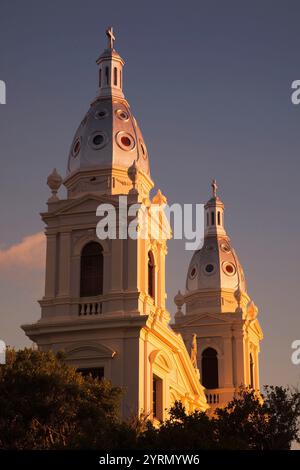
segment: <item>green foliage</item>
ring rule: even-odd
[[[184,450],[201,449],[242,449],[247,450],[254,449],[258,450],[289,449],[293,441],[300,442],[299,435],[300,395],[298,391],[282,387],[271,387],[265,386],[265,397],[250,389],[241,388],[238,395],[223,408],[219,408],[212,417],[198,411],[188,414],[181,403],[177,403],[171,408],[169,418],[157,430],[150,426],[138,439],[139,446],[146,448],[156,448],[170,450],[180,449]]]
[[[169,412],[169,418],[158,427],[154,427],[146,415],[121,422],[118,415],[121,393],[120,389],[112,386],[108,381],[84,377],[73,368],[64,363],[63,353],[43,352],[27,349],[17,352],[10,350],[7,354],[7,364],[0,367],[0,449],[104,449],[154,449],[169,450],[232,449],[255,449],[259,450],[280,449],[290,449],[292,441],[299,441],[300,392],[282,387],[265,387],[263,396],[250,389],[241,388],[238,395],[225,407],[217,410],[213,416],[198,411],[188,414],[181,402],[176,402]]]
[[[181,402],[176,402],[169,412],[169,419],[162,423],[159,429],[155,429],[150,423],[143,434],[138,439],[138,445],[143,448],[149,448],[153,449],[157,448],[171,451],[181,449],[181,450],[198,449],[214,449],[214,429],[213,422],[204,412],[196,411],[191,414],[187,414]]]
[[[290,448],[293,441],[300,442],[299,435],[300,428],[299,424],[300,408],[300,393],[296,390],[288,388],[276,386],[264,386],[264,395],[259,395],[254,391],[250,389],[241,389],[238,396],[231,401],[224,409],[218,409],[216,413],[216,427],[218,435],[218,440],[221,448],[241,448],[263,450],[279,449],[286,450]]]
[[[110,445],[113,438],[112,431],[117,421],[119,405],[120,389],[114,388],[106,381],[100,381],[91,377],[84,377],[73,368],[64,363],[62,354],[56,355],[52,352],[43,352],[26,349],[21,351],[8,351],[7,364],[0,367],[0,448],[9,449],[87,448],[105,448]]]

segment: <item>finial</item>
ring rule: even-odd
[[[58,196],[57,198],[57,193],[62,183],[62,178],[58,173],[55,167],[53,171],[48,177],[47,180],[47,184],[51,190],[52,194],[52,195],[48,200],[48,202],[54,202],[59,200]]]
[[[138,170],[136,162],[136,160],[134,160],[132,165],[128,168],[128,175],[132,183],[133,187],[130,191],[130,193],[135,194],[137,194],[136,184],[137,182]]]
[[[212,181],[211,188],[212,186],[213,197],[216,198],[217,196],[217,191],[218,187],[216,179],[213,179]]]
[[[162,205],[166,205],[167,203],[167,199],[162,193],[160,189],[159,188],[156,194],[152,199],[152,203],[160,206]]]
[[[114,34],[113,32],[113,28],[111,25],[110,27],[106,29],[106,34],[108,38],[108,47],[109,49],[113,49],[115,39],[116,39]]]
[[[185,299],[180,290],[178,290],[178,292],[174,298],[174,301],[177,307],[177,311],[175,315],[176,317],[176,318],[184,316],[183,315],[182,308],[185,303]]]

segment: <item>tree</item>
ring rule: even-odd
[[[191,414],[188,414],[181,402],[177,401],[169,411],[169,417],[166,421],[162,423],[158,429],[148,422],[147,428],[138,438],[138,447],[174,451],[178,450],[203,449],[212,449],[215,447],[214,442],[214,428],[213,421],[203,412],[195,411]]]
[[[108,381],[95,379],[90,376],[84,377],[73,367],[66,365],[62,353],[44,352],[27,349],[16,352],[10,349],[7,354],[7,364],[0,366],[0,448],[5,449],[93,448],[104,449],[114,445],[114,436],[113,429],[117,426],[119,405],[121,390],[111,386]]]
[[[287,387],[271,386],[265,386],[263,395],[258,394],[254,390],[250,389],[241,388],[238,396],[231,401],[225,408],[216,410],[216,417],[215,422],[219,445],[222,448],[239,448],[263,450],[278,449],[286,450],[290,449],[293,441],[300,442],[300,438],[299,434],[300,428],[299,422],[300,412],[300,392]]]
[[[147,428],[138,438],[138,446],[145,448],[155,448],[171,450],[216,449],[254,449],[258,450],[281,449],[290,449],[293,441],[300,442],[299,434],[300,394],[297,390],[281,387],[266,386],[264,396],[248,388],[241,388],[237,396],[223,408],[216,409],[214,416],[210,417],[206,414],[198,411],[188,414],[180,402],[175,403],[169,412],[169,418],[156,430],[150,423]]]
[[[121,394],[121,389],[111,386],[110,382],[82,376],[75,368],[65,364],[63,353],[43,352],[26,349],[18,352],[11,350],[7,354],[7,364],[0,366],[0,449],[97,449],[101,450],[120,449],[163,449],[168,451],[210,449],[255,449],[259,450],[280,449],[290,449],[293,441],[299,442],[300,392],[289,388],[265,386],[263,396],[251,389],[241,388],[236,397],[223,408],[217,409],[212,417],[198,410],[188,414],[181,402],[176,402],[170,410],[168,419],[155,428],[146,415],[121,422],[118,414]]]

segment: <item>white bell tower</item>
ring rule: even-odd
[[[153,420],[166,418],[166,411],[175,400],[181,399],[189,409],[207,410],[206,400],[198,375],[181,338],[169,326],[170,315],[165,306],[165,261],[169,226],[162,212],[154,222],[157,236],[153,237],[149,227],[145,237],[140,236],[139,226],[136,231],[137,237],[120,237],[120,200],[125,201],[128,226],[136,216],[128,213],[133,204],[143,204],[149,219],[152,205],[163,206],[167,200],[159,190],[152,199],[149,192],[154,186],[151,178],[148,154],[141,132],[123,93],[123,61],[113,47],[115,37],[111,27],[106,32],[110,43],[98,60],[100,75],[98,94],[77,129],[70,149],[66,179],[62,180],[56,170],[47,178],[52,194],[48,201],[48,210],[42,213],[47,241],[45,296],[40,300],[41,318],[37,323],[23,326],[25,333],[42,350],[65,350],[67,362],[83,372],[110,379],[114,385],[122,386],[125,392],[122,404],[123,417],[143,412],[152,415]],[[99,239],[95,230],[102,216],[97,216],[100,205],[115,209],[114,227],[118,236]],[[66,199],[59,199],[58,192],[62,183],[67,191]]]
[[[217,195],[217,183],[213,179],[212,186],[212,196],[205,206],[205,237],[203,247],[194,253],[188,269],[185,295],[179,294],[174,298],[178,309],[175,318],[174,329],[182,334],[188,348],[194,333],[197,337],[198,359],[198,367],[201,373],[202,382],[206,389],[207,400],[212,409],[224,405],[233,398],[234,394],[241,385],[249,386],[259,390],[259,360],[260,342],[264,337],[257,317],[258,309],[247,293],[246,283],[243,269],[224,227],[224,204]],[[185,304],[185,314],[181,310]]]

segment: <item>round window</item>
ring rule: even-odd
[[[230,276],[234,275],[236,273],[236,269],[234,265],[235,264],[229,263],[224,263],[223,265],[223,269],[225,273],[226,274]]]
[[[205,269],[206,273],[211,274],[214,270],[214,265],[212,264],[207,264],[205,267]]]
[[[124,132],[119,132],[116,136],[116,140],[120,148],[124,150],[128,151],[132,150],[135,146],[135,141],[133,137],[128,133]]]
[[[107,141],[107,137],[105,133],[101,131],[95,131],[89,138],[89,143],[93,149],[97,150],[102,148],[106,145]]]
[[[130,147],[131,145],[131,139],[127,136],[122,136],[121,139],[121,143],[126,147]]]
[[[99,134],[98,134],[94,136],[93,140],[93,144],[96,146],[98,146],[102,144],[104,140],[104,139],[103,135]]]
[[[122,120],[125,121],[127,121],[129,119],[129,115],[128,114],[125,110],[119,109],[117,109],[116,112],[117,117]]]
[[[79,152],[81,147],[81,143],[80,138],[77,138],[75,142],[74,143],[72,151],[73,156],[75,157],[77,156]]]

